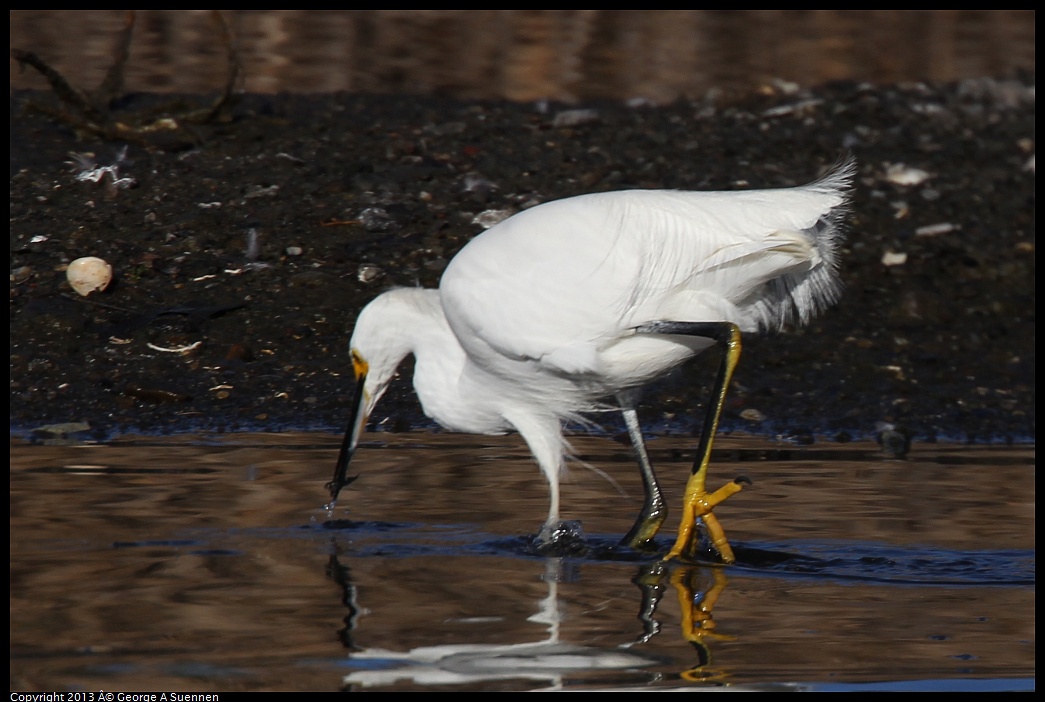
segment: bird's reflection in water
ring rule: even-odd
[[[341,562],[335,551],[329,558],[326,573],[341,588],[342,596],[342,603],[349,612],[343,619],[345,625],[338,633],[338,638],[349,652],[357,652],[361,650],[355,644],[352,637],[357,625],[356,620],[360,611],[357,601],[358,590],[352,581],[349,567]]]
[[[629,683],[636,684],[683,682],[720,683],[727,674],[710,666],[710,645],[713,640],[731,638],[715,632],[712,609],[728,583],[722,568],[688,565],[668,565],[662,562],[642,565],[633,580],[641,592],[638,617],[643,630],[635,640],[613,647],[592,647],[561,641],[562,615],[559,598],[560,585],[573,579],[569,573],[578,566],[574,560],[546,558],[543,578],[548,592],[537,604],[537,610],[527,620],[545,626],[546,635],[537,641],[511,644],[453,644],[417,647],[406,651],[358,647],[353,640],[359,610],[349,568],[332,555],[327,572],[342,589],[342,603],[350,610],[338,638],[351,653],[347,665],[357,669],[342,678],[345,688],[377,688],[410,682],[418,686],[461,686],[493,681],[532,681],[556,690],[567,686],[581,688],[607,682],[607,676],[613,676],[613,684]],[[675,590],[681,610],[682,637],[692,644],[697,654],[692,666],[671,674],[669,661],[639,649],[662,631],[655,612],[669,586]]]
[[[660,632],[660,622],[653,617],[669,583],[675,590],[680,610],[682,636],[691,643],[697,654],[697,659],[694,666],[681,672],[679,677],[694,682],[717,682],[725,679],[726,673],[711,667],[710,642],[716,640],[732,640],[733,637],[715,632],[716,623],[713,618],[713,608],[729,582],[722,568],[688,565],[668,568],[662,560],[642,567],[633,581],[641,590],[642,596],[639,618],[643,625],[644,632],[635,643],[645,643]]]

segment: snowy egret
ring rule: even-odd
[[[712,345],[722,346],[723,354],[684,499],[677,540],[666,558],[690,555],[697,522],[702,522],[724,563],[735,559],[712,508],[743,488],[739,478],[709,495],[704,488],[710,453],[730,378],[739,358],[742,333],[778,329],[791,322],[801,324],[838,299],[837,264],[842,219],[856,166],[851,159],[811,184],[795,188],[718,192],[635,190],[590,194],[549,202],[518,213],[475,237],[451,260],[437,289],[393,289],[378,296],[360,312],[349,344],[358,390],[330,489],[333,500],[352,479],[345,474],[367,420],[405,356],[415,355],[414,386],[425,414],[450,430],[482,434],[520,433],[550,484],[550,510],[539,538],[552,540],[559,524],[559,479],[569,452],[562,426],[613,396],[619,403],[642,474],[646,495],[641,513],[623,542],[638,549],[648,545],[668,515],[644,443],[635,408],[639,389]]]

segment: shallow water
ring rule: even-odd
[[[710,89],[753,90],[779,78],[807,86],[840,79],[884,83],[924,80],[946,81],[1035,70],[1034,10],[824,11],[749,10],[599,11],[542,11],[292,10],[288,11],[223,11],[238,53],[241,87],[248,92],[389,92],[435,94],[470,99],[552,100],[644,99],[668,103],[680,95],[701,96]],[[127,91],[211,92],[225,88],[227,49],[210,12],[138,10],[124,84]],[[104,79],[127,14],[118,10],[17,10],[10,13],[10,46],[36,52],[79,88],[92,89]],[[48,89],[44,77],[11,61],[9,80],[13,88]]]
[[[575,463],[563,494],[564,517],[582,520],[589,551],[562,559],[536,556],[523,536],[535,532],[547,510],[547,488],[519,439],[414,433],[368,436],[352,467],[363,476],[346,489],[333,515],[322,510],[339,437],[317,434],[240,435],[129,440],[98,446],[11,446],[11,690],[487,690],[668,688],[725,685],[754,689],[1033,690],[1035,651],[1034,448],[916,445],[908,461],[885,460],[871,443],[801,447],[726,437],[716,445],[713,484],[746,473],[756,484],[716,509],[738,554],[738,566],[658,566],[655,558],[612,548],[638,510],[641,488],[626,447],[606,439],[579,437],[574,445],[583,460],[616,480],[627,497],[596,472]],[[693,448],[690,442],[662,438],[649,444],[671,504],[678,503]]]

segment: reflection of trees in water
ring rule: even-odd
[[[878,82],[994,76],[1035,68],[1034,10],[831,11],[755,10],[743,11],[477,10],[245,11],[224,12],[242,54],[248,92],[327,92],[340,90],[440,94],[461,98],[554,99],[560,100],[644,98],[667,103],[680,95],[699,96],[716,87],[745,92],[778,78],[807,86],[840,78]],[[206,12],[141,10],[141,28],[131,48],[130,90],[216,91],[222,88],[222,76],[212,68],[224,57]],[[13,11],[11,15],[11,45],[36,52],[78,84],[95,84],[105,72],[112,39],[120,30],[121,11]],[[12,86],[45,87],[12,68]],[[67,41],[75,22],[77,42]]]

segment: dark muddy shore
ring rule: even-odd
[[[103,438],[126,432],[342,429],[354,383],[346,345],[357,310],[388,285],[435,286],[449,258],[482,228],[476,216],[587,192],[632,188],[722,189],[789,186],[808,182],[848,152],[860,163],[841,270],[846,287],[841,303],[808,327],[746,342],[722,428],[807,441],[871,435],[880,420],[902,424],[919,440],[1019,441],[1034,440],[1034,324],[1035,104],[1033,80],[978,80],[949,85],[832,85],[808,91],[775,90],[737,100],[682,101],[663,107],[609,103],[576,106],[453,101],[421,96],[321,95],[242,96],[225,123],[173,133],[154,133],[133,144],[82,137],[29,105],[56,102],[48,93],[14,93],[11,98],[10,242],[11,428],[15,434],[58,423],[83,423],[81,436]],[[693,431],[716,359],[703,358],[647,395],[644,419],[652,431]],[[117,278],[106,292],[81,299],[66,283],[65,266],[81,256],[101,256],[114,266]],[[389,429],[426,425],[404,375],[371,420]],[[96,166],[118,165],[118,177],[134,179],[126,189],[75,178],[85,166],[70,164],[70,153],[93,153]],[[130,96],[117,116],[169,98]]]

